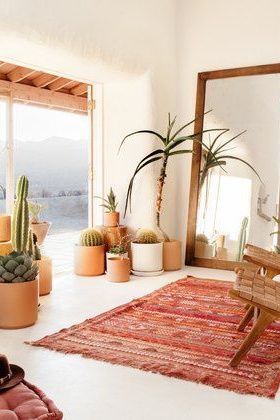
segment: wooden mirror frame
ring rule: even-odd
[[[187,224],[186,256],[185,261],[186,265],[198,266],[212,268],[231,270],[236,267],[237,262],[232,261],[220,260],[213,258],[199,258],[195,257],[195,242],[197,218],[199,187],[199,179],[200,173],[202,148],[200,142],[194,142],[192,158],[191,175],[189,201],[189,207]],[[205,110],[206,85],[208,80],[247,76],[275,74],[280,73],[280,63],[275,64],[261,65],[254,66],[211,71],[198,73],[197,80],[197,88],[195,114],[196,121],[194,127],[194,133],[200,133],[203,129],[204,119],[203,115]]]

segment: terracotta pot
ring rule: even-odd
[[[108,252],[106,252],[106,263],[108,263],[108,259],[111,258],[128,258],[128,252],[126,252],[122,254],[116,254]]]
[[[115,227],[108,227],[104,226],[100,227],[100,229],[104,237],[105,247],[106,245],[106,250],[110,249],[111,247],[115,246],[119,243],[120,239],[121,238],[125,237],[127,234],[127,227],[122,225]]]
[[[99,275],[104,274],[105,268],[105,245],[95,246],[84,246],[76,245],[74,253],[74,270],[75,274],[83,276],[95,276]]]
[[[51,225],[51,223],[49,222],[43,222],[37,223],[31,222],[30,225],[30,227],[32,231],[36,236],[37,237],[38,245],[42,245],[46,237],[48,232]]]
[[[173,271],[178,270],[182,268],[182,263],[181,246],[181,242],[177,240],[171,240],[163,243],[163,269],[166,271]]]
[[[201,241],[196,241],[195,244],[195,257],[200,258],[213,258],[214,247],[213,246]]]
[[[130,260],[127,258],[112,257],[114,258],[108,258],[107,267],[107,279],[112,282],[125,282],[129,281],[130,277]]]
[[[13,251],[13,248],[11,242],[0,242],[0,255],[2,256],[7,255]]]
[[[115,227],[119,225],[119,212],[105,212],[104,215],[104,226],[111,227]]]
[[[39,281],[39,295],[42,296],[49,294],[52,290],[52,259],[46,256],[43,256],[41,260],[38,260],[34,262],[38,265],[39,269],[39,275],[38,273]]]
[[[0,214],[0,242],[7,242],[11,240],[11,216],[9,215],[4,214]]]
[[[137,272],[142,273],[150,273],[148,274],[154,273],[161,272],[163,268],[163,244],[162,242],[151,244],[144,244],[133,242],[131,243],[132,261],[132,268],[136,275]]]
[[[32,325],[37,321],[38,313],[38,305],[39,287],[38,278],[32,281],[19,283],[0,283],[0,328],[9,329],[24,328]]]

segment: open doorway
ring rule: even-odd
[[[26,174],[29,180],[29,200],[43,205],[42,220],[52,223],[49,233],[44,243],[45,252],[53,258],[55,273],[62,272],[72,268],[73,245],[80,230],[88,226],[93,217],[92,195],[93,149],[93,129],[89,123],[93,123],[93,112],[94,104],[92,100],[88,101],[88,93],[92,99],[92,87],[80,82],[6,63],[0,62],[0,212],[10,213],[13,205],[15,184],[19,175]]]

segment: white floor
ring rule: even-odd
[[[41,306],[38,323],[30,328],[14,331],[0,331],[0,351],[7,354],[11,362],[21,365],[25,370],[27,379],[43,389],[63,411],[65,420],[179,420],[230,420],[234,419],[279,420],[280,398],[273,400],[251,396],[242,396],[229,391],[217,390],[210,387],[160,375],[145,372],[127,367],[116,366],[75,355],[68,355],[26,345],[23,341],[37,339],[119,305],[146,294],[168,283],[190,274],[211,278],[224,279],[233,279],[233,274],[228,272],[191,267],[187,267],[180,272],[168,273],[156,278],[133,278],[129,283],[115,284],[107,282],[105,276],[94,278],[83,278],[68,274],[58,275],[55,280],[52,294],[41,299]]]

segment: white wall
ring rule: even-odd
[[[193,117],[195,106],[196,84],[197,73],[210,70],[280,62],[280,27],[279,23],[280,9],[280,2],[276,0],[194,0],[177,0],[177,62],[178,66],[177,89],[177,111],[181,118],[187,119]],[[189,187],[190,166],[181,161],[178,170],[177,186],[179,193],[176,205],[178,209],[178,221],[177,226],[178,234],[184,232],[187,210]]]
[[[104,125],[105,187],[114,186],[122,203],[126,187],[135,165],[152,147],[151,139],[141,137],[135,138],[134,146],[128,144],[118,158],[117,149],[124,135],[131,131],[144,128],[165,128],[168,111],[174,112],[175,104],[175,92],[174,85],[176,67],[175,34],[175,1],[171,0],[58,0],[10,0],[1,4],[0,13],[0,59],[68,76],[83,81],[104,82]],[[152,208],[156,181],[153,170],[146,170],[136,184],[133,214],[126,220],[134,227],[149,225],[154,222]]]

